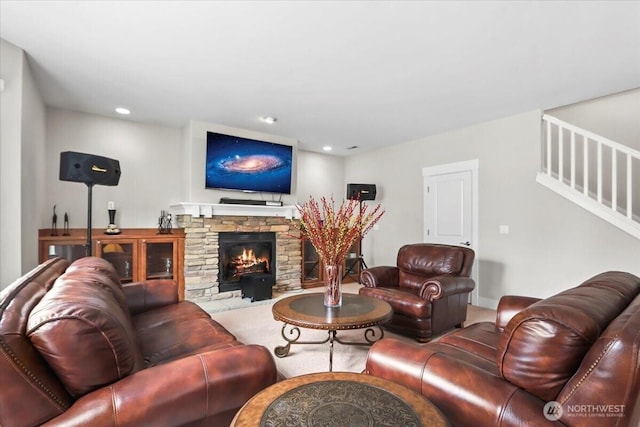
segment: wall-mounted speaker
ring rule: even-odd
[[[69,151],[60,153],[60,163],[59,180],[64,181],[81,182],[90,185],[97,185],[114,186],[118,185],[121,173],[119,162],[120,161],[100,156],[76,152]]]
[[[359,196],[359,200],[363,201],[370,200],[375,200],[376,194],[376,184],[358,184],[352,183],[347,185],[347,199],[357,199]]]

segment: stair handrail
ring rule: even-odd
[[[627,146],[595,133],[592,132],[574,125],[547,114],[543,114],[542,119],[544,121],[558,125],[573,132],[584,136],[592,140],[599,141],[619,151],[630,155],[633,157],[640,159],[640,151]],[[547,139],[547,144],[549,144],[551,140]]]
[[[618,158],[617,153],[621,153],[626,156],[626,212],[625,217],[637,223],[634,218],[632,194],[633,182],[633,159],[640,160],[640,151],[617,142],[603,136],[579,127],[547,114],[542,114],[542,120],[546,125],[546,153],[541,151],[541,173],[562,184],[570,187],[574,191],[582,192],[586,197],[591,198],[589,190],[589,179],[588,148],[583,149],[583,187],[581,191],[576,186],[576,140],[574,136],[578,135],[583,138],[584,147],[591,141],[596,143],[596,200],[599,205],[606,206],[603,202],[603,146],[611,150],[611,165],[606,169],[611,179],[611,192],[610,209],[620,214],[617,200],[618,194],[617,170]],[[570,174],[569,183],[565,183],[564,164],[564,129],[570,132]],[[553,138],[552,129],[552,124],[557,126],[557,138],[558,148],[555,153],[552,149]],[[557,178],[553,177],[554,170],[552,161],[554,155],[558,157]],[[640,178],[635,180],[640,183]]]

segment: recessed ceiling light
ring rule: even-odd
[[[128,115],[131,113],[129,109],[122,107],[118,107],[114,110],[118,113],[124,115]]]
[[[332,151],[332,147],[330,146],[324,146],[323,149],[325,151]]]
[[[265,117],[261,117],[261,120],[266,123],[270,124],[274,124],[278,119],[276,117],[268,116],[263,116]]]

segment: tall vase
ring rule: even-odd
[[[342,292],[341,288],[342,282],[342,264],[334,265],[334,264],[324,266],[324,280],[325,286],[324,305],[328,307],[338,307],[342,305]]]

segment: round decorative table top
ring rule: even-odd
[[[347,293],[342,293],[342,305],[338,307],[324,307],[324,293],[309,293],[284,298],[276,302],[271,309],[274,319],[296,326],[313,329],[339,330],[364,328],[385,323],[392,319],[393,312],[392,307],[386,302],[372,297]]]
[[[329,427],[420,426],[448,426],[448,422],[437,408],[423,396],[399,384],[369,375],[344,372],[331,372],[305,375],[282,381],[271,386],[259,393],[247,402],[236,415],[231,426],[236,427],[267,427],[290,426]]]

